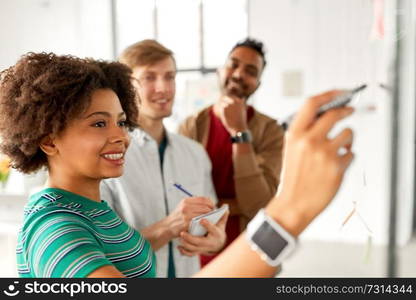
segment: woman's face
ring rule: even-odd
[[[116,94],[110,89],[101,89],[93,92],[90,105],[86,111],[78,118],[71,121],[68,125],[54,140],[54,144],[56,148],[56,154],[53,158],[55,169],[58,168],[60,173],[71,178],[99,179],[115,177],[121,176],[123,171],[124,155],[128,146],[129,142],[126,125],[126,116],[122,108],[119,100]]]

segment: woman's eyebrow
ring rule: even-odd
[[[101,111],[96,111],[98,112],[94,112],[86,116],[85,119],[87,119],[93,116],[97,115],[101,115],[107,117],[111,117],[111,114],[109,112]],[[125,114],[125,112],[120,112],[118,115],[118,117],[124,116]]]

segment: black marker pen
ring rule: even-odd
[[[340,107],[344,106],[350,102],[356,94],[366,88],[368,86],[365,84],[351,90],[347,90],[341,93],[328,103],[325,104],[320,107],[317,114],[317,117],[321,116],[322,114],[331,109]],[[293,120],[296,114],[291,114],[289,117],[285,118],[281,125],[286,131],[290,124]]]

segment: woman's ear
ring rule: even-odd
[[[54,139],[49,135],[42,138],[39,148],[40,147],[41,149],[46,155],[51,156],[52,156],[57,153],[57,148],[54,142]]]
[[[140,95],[138,91],[136,89],[136,102],[138,107],[140,108],[140,107],[142,103]]]

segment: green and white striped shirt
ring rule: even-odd
[[[20,277],[85,277],[95,270],[106,265],[113,265],[127,277],[155,277],[156,262],[154,253],[149,243],[136,231],[120,219],[105,201],[97,202],[61,189],[48,188],[31,196],[24,212],[24,222],[18,237],[18,242],[16,251],[17,255],[18,272]]]

